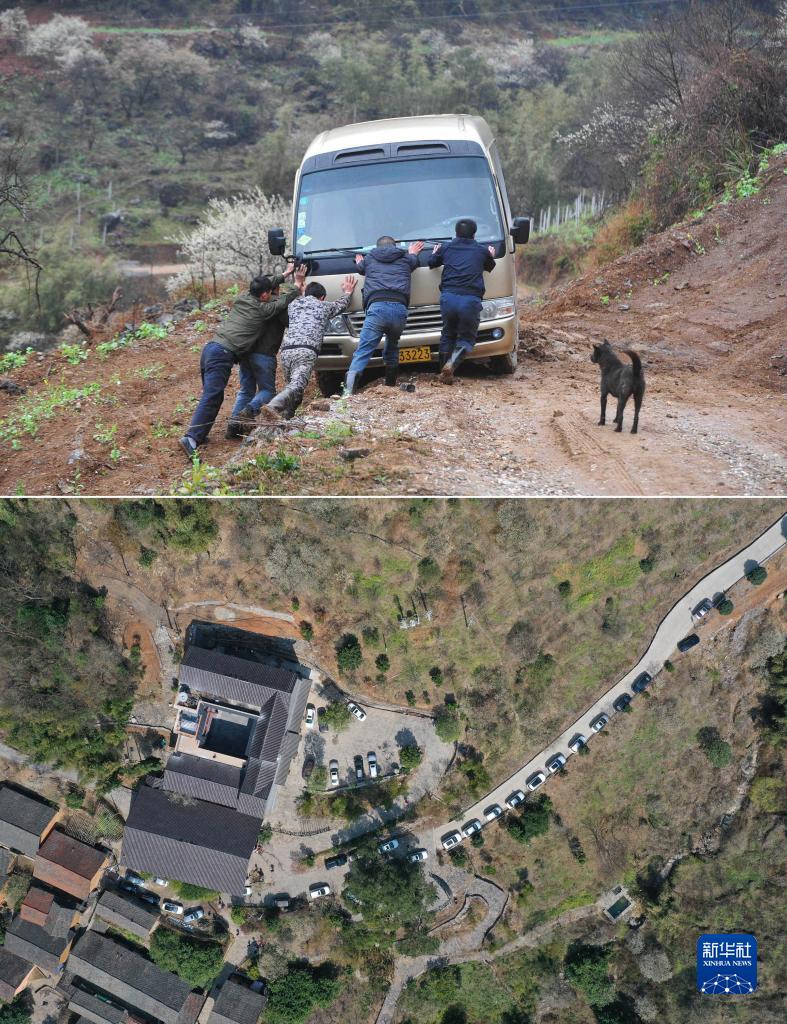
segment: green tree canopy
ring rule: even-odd
[[[509,815],[507,823],[508,830],[512,837],[522,843],[527,843],[536,836],[546,833],[549,827],[552,807],[551,800],[543,793],[539,798],[525,802],[519,816]]]
[[[311,1014],[316,1007],[329,1007],[338,995],[341,987],[340,982],[333,976],[334,972],[323,965],[316,970],[305,964],[293,964],[284,975],[270,982],[269,987],[269,1001],[264,1014],[265,1024],[302,1024]]]
[[[604,1007],[614,1002],[616,997],[615,988],[608,975],[608,971],[610,955],[609,951],[601,947],[581,946],[569,952],[565,964],[565,973],[567,978],[584,996],[593,1007]]]
[[[194,987],[207,989],[222,969],[224,960],[224,951],[221,943],[210,940],[201,940],[177,933],[169,928],[161,926],[154,931],[150,943],[150,953],[153,960],[161,969],[175,973]]]
[[[350,903],[352,909],[360,909],[365,925],[372,931],[378,933],[378,941],[390,944],[395,940],[397,930],[403,926],[412,927],[429,918],[428,908],[436,897],[434,886],[428,882],[419,864],[413,864],[404,858],[382,857],[374,849],[367,849],[355,857],[346,879],[346,888],[360,904]]]

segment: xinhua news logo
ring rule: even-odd
[[[757,987],[757,942],[755,936],[748,934],[703,934],[697,941],[697,987],[699,992],[708,995],[746,995],[754,992]]]

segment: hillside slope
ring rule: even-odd
[[[406,373],[416,386],[414,393],[385,389],[376,381],[348,401],[315,404],[284,432],[259,431],[244,448],[223,439],[228,405],[223,410],[197,473],[186,468],[177,443],[199,389],[198,351],[221,314],[221,306],[193,312],[163,338],[137,336],[115,351],[70,353],[74,366],[60,353],[32,356],[26,366],[7,373],[0,395],[0,487],[11,493],[151,494],[175,491],[259,493],[638,494],[782,494],[787,476],[785,413],[778,400],[787,364],[783,325],[787,316],[787,258],[783,242],[787,229],[787,159],[773,160],[759,194],[718,207],[697,220],[666,231],[598,272],[588,273],[541,305],[522,308],[520,366],[513,378],[496,378],[481,367],[469,367],[457,387],[435,387],[433,373]],[[598,373],[589,361],[591,343],[604,337],[643,354],[648,385],[638,436],[598,427]],[[362,457],[348,461],[346,448],[363,449]],[[270,460],[281,451],[298,460]]]

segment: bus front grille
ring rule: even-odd
[[[403,334],[418,334],[432,332],[440,332],[442,328],[442,322],[439,305],[410,308]],[[349,314],[348,318],[353,336],[358,337],[364,324],[365,314],[362,310]]]

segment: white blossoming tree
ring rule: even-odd
[[[212,199],[201,221],[192,232],[174,237],[187,267],[168,282],[170,293],[189,286],[199,293],[203,293],[209,285],[215,294],[218,281],[243,279],[248,280],[254,276],[268,271],[281,262],[273,259],[268,251],[267,234],[269,229],[288,226],[291,219],[291,205],[280,197],[266,195],[259,187],[248,192],[226,199]]]

